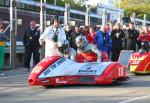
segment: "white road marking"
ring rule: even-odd
[[[120,102],[118,103],[127,103],[139,100],[144,99],[150,97],[150,95],[147,95],[143,96],[130,99]]]
[[[0,77],[1,78],[5,78],[16,77],[27,76],[29,74],[19,74],[21,75],[16,75],[6,76]]]

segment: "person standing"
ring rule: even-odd
[[[94,38],[96,33],[96,28],[98,27],[94,26],[90,26],[89,30],[90,36],[90,42],[89,40],[90,43],[95,44]]]
[[[76,50],[77,50],[76,44],[75,41],[76,37],[82,35],[82,34],[81,30],[80,25],[76,25],[75,27],[75,31],[72,33],[71,38],[72,42],[70,43],[70,47],[71,47]]]
[[[3,69],[4,57],[4,49],[5,45],[4,40],[4,33],[3,22],[0,18],[0,75],[4,75],[5,74],[1,73],[2,67]]]
[[[91,36],[89,31],[89,27],[88,26],[84,26],[83,29],[83,34],[86,38],[86,39],[89,44],[91,40]]]
[[[134,50],[135,53],[136,50],[137,38],[139,35],[138,31],[134,29],[136,28],[135,27],[134,23],[130,23],[129,26],[129,28],[126,33],[125,38],[126,44],[125,42],[126,46],[125,46],[127,50]]]
[[[72,30],[70,25],[66,25],[65,28],[66,37],[70,45],[71,43],[72,45],[72,36],[71,38],[72,34]]]
[[[116,23],[113,29],[111,34],[112,44],[112,50],[111,48],[112,52],[111,60],[113,61],[117,61],[119,57],[121,51],[123,47],[123,41],[122,40],[125,36],[124,32],[123,31],[122,29],[121,31],[121,27],[119,23]]]
[[[25,31],[23,39],[23,43],[25,48],[25,53],[24,57],[25,55],[24,63],[25,69],[26,67],[29,72],[30,69],[30,64],[32,53],[33,55],[33,57],[35,65],[40,61],[40,56],[39,52],[40,46],[38,41],[40,36],[40,32],[39,31],[36,27],[36,21],[32,20],[34,21],[30,21],[30,27]]]
[[[109,57],[111,46],[112,46],[111,41],[111,39],[108,32],[106,30],[105,26],[102,26],[100,30],[96,32],[94,39],[96,45],[99,50],[104,51],[106,52]]]
[[[60,23],[61,25],[61,21],[59,17],[57,16],[56,16],[52,19],[51,23],[52,25],[47,27],[43,33],[40,37],[39,41],[41,46],[42,45],[45,43],[45,57],[52,56],[60,54],[58,48],[58,42],[60,42],[66,40],[66,36],[64,28],[62,27],[61,27]]]

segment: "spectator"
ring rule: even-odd
[[[66,25],[65,27],[66,39],[68,40],[69,44],[72,44],[72,38],[71,35],[72,37],[72,33],[71,26],[70,25]]]
[[[147,34],[150,35],[150,25],[146,28],[149,28],[147,30]]]
[[[108,54],[108,57],[110,52],[111,46],[111,39],[107,31],[106,30],[105,26],[103,26],[102,25],[101,30],[97,31],[94,38],[95,43],[97,46],[99,50],[104,51]]]
[[[3,22],[0,18],[0,32],[3,32],[4,31],[3,26]]]
[[[94,37],[96,33],[96,28],[98,27],[94,26],[90,26],[89,31],[90,35],[90,39],[89,43],[95,44],[94,39]]]
[[[141,48],[141,43],[142,41],[146,41],[150,42],[150,35],[148,34],[149,32],[148,31],[148,27],[143,27],[140,32],[140,34],[138,38],[137,37],[138,47]]]
[[[33,54],[34,63],[36,64],[40,61],[40,57],[39,50],[40,46],[38,41],[40,36],[40,34],[37,28],[36,27],[36,22],[34,21],[30,21],[30,28],[29,28],[25,31],[23,41],[25,49],[25,56],[24,54],[25,58],[24,65],[27,69],[29,72],[30,68],[30,62],[32,54]]]
[[[3,31],[4,32],[3,26],[3,22],[0,18],[0,75],[5,75],[2,73],[1,72],[3,66],[4,58],[4,40],[3,39],[4,35]]]
[[[88,26],[84,26],[83,29],[83,34],[86,38],[87,42],[90,42],[91,40],[91,36],[89,31],[89,27]]]
[[[135,30],[135,26],[134,23],[130,23],[129,25],[129,29],[127,31],[126,29],[125,41],[126,39],[125,43],[126,41],[125,45],[126,44],[125,46],[127,50],[132,50],[136,51],[137,38],[139,34],[137,30]]]
[[[76,37],[82,35],[82,34],[81,30],[80,25],[76,25],[75,27],[75,31],[76,32],[72,33],[71,39],[72,37],[72,42],[70,43],[70,47],[71,47],[76,50],[77,50],[77,48],[75,42]]]
[[[121,31],[121,27],[119,23],[116,23],[113,29],[111,34],[112,44],[112,55],[111,60],[113,61],[117,61],[120,54],[120,50],[121,51],[123,47],[123,43],[122,40],[125,36],[124,32],[123,31],[122,29]]]
[[[9,39],[5,34],[4,36],[4,31],[3,22],[0,18],[0,41],[10,40]]]
[[[60,18],[57,16],[55,16],[52,21],[52,23],[51,21],[52,25],[46,28],[44,32],[40,37],[39,41],[42,46],[45,42],[45,57],[50,56],[51,56],[55,55],[60,54],[58,50],[58,42],[60,42],[66,40],[66,35],[64,29],[60,26],[61,22]]]

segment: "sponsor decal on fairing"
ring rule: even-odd
[[[61,58],[55,62],[42,72],[39,76],[39,78],[55,77],[60,76],[66,76],[81,75],[101,75],[103,72],[111,62],[102,62],[96,63],[98,62],[81,63],[77,63],[72,60],[71,60],[67,58]]]

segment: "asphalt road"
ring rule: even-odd
[[[38,87],[32,87],[28,86],[26,82],[28,74],[28,73],[23,70],[24,69],[18,69],[20,70],[6,71],[5,70],[6,75],[4,76],[0,76],[0,103],[150,103],[150,75],[142,76],[134,76],[130,74],[131,80],[128,81],[124,83],[117,85],[113,85],[105,86],[101,85],[97,86],[92,85],[92,86],[87,85],[81,86],[78,85],[74,86],[62,86],[50,88]]]

